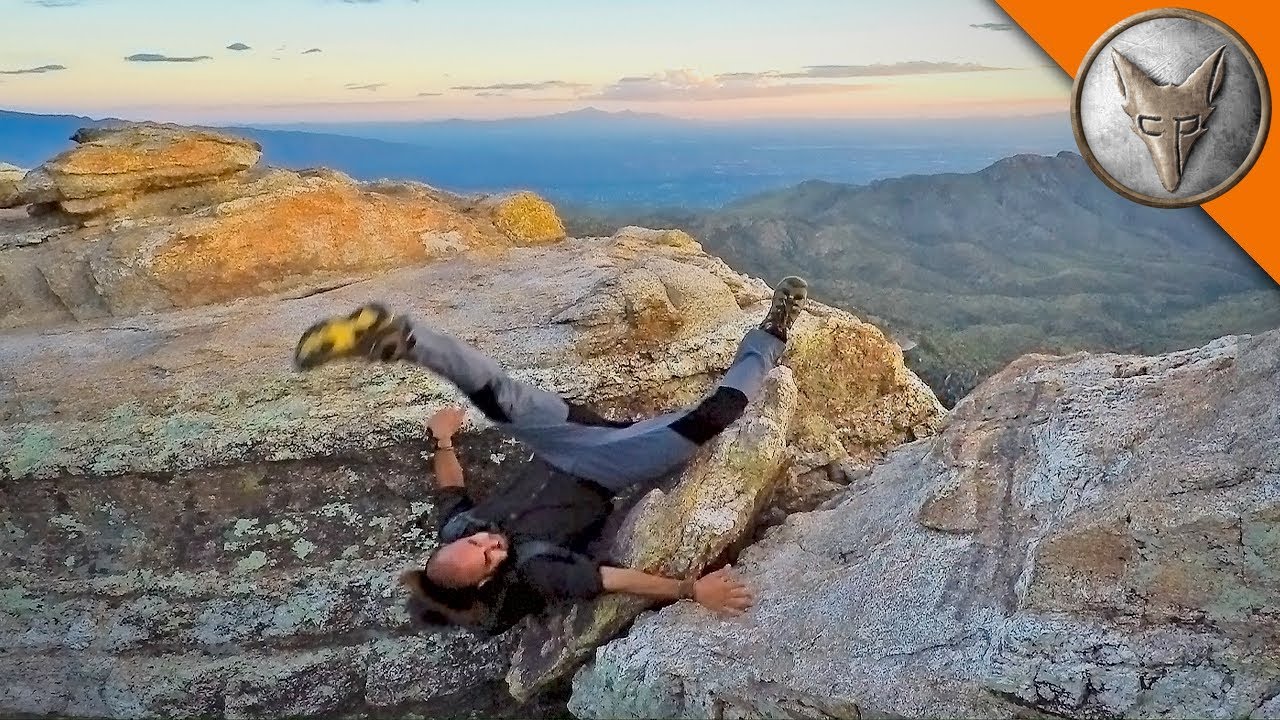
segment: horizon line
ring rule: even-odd
[[[591,104],[574,109],[552,113],[507,115],[494,117],[476,118],[454,116],[407,119],[385,119],[331,120],[320,118],[310,118],[290,120],[226,120],[213,122],[187,121],[178,122],[137,119],[147,114],[123,113],[83,113],[71,111],[51,111],[0,107],[0,112],[51,117],[74,117],[93,121],[152,122],[167,124],[210,127],[261,126],[328,125],[408,125],[430,123],[468,123],[481,124],[513,121],[546,119],[592,113],[602,116],[627,116],[658,120],[668,120],[697,125],[726,125],[755,123],[822,122],[876,122],[1035,119],[1065,116],[1060,112],[1040,109],[987,114],[969,113],[932,114],[906,113],[899,115],[839,115],[819,116],[805,115],[783,116],[758,115],[735,118],[708,118],[632,110],[603,110]]]

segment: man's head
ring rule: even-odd
[[[411,569],[401,574],[400,581],[410,590],[409,613],[416,619],[427,624],[475,625],[482,622],[488,610],[489,593],[480,587],[495,575],[508,554],[508,544],[505,537],[490,532],[478,532],[442,546],[433,553],[423,569]]]
[[[508,555],[509,547],[506,538],[499,534],[488,532],[477,532],[441,546],[426,563],[425,572],[434,583],[449,588],[478,587],[494,576]]]

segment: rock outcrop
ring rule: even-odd
[[[604,646],[575,679],[570,711],[584,718],[715,717],[1280,717],[1280,407],[1280,330],[1253,337],[1225,337],[1202,348],[1156,357],[1109,356],[1023,357],[958,404],[939,435],[900,448],[821,511],[795,515],[742,555],[737,567],[759,591],[757,606],[744,618],[722,621],[685,602],[639,619],[626,637]]]
[[[558,241],[565,235],[553,207],[531,192],[493,198],[463,198],[418,184],[358,184],[341,174],[325,170],[293,172],[255,166],[261,152],[254,143],[217,133],[188,131],[167,126],[133,125],[76,133],[77,146],[32,171],[20,181],[16,203],[31,203],[32,219],[0,219],[0,235],[8,236],[12,251],[0,256],[0,328],[165,311],[287,291],[302,294],[356,281],[407,265],[419,265],[460,252],[485,252]]]
[[[257,717],[466,712],[542,714],[543,705],[501,706],[514,634],[488,641],[457,633],[420,634],[408,624],[393,577],[432,549],[435,512],[421,424],[437,408],[461,399],[444,381],[406,365],[339,364],[297,375],[287,362],[297,336],[314,320],[374,298],[477,345],[523,379],[617,414],[671,409],[701,396],[731,360],[741,334],[761,318],[770,292],[764,283],[735,273],[683,234],[631,229],[606,238],[561,239],[553,208],[531,194],[465,199],[421,185],[359,184],[330,171],[291,172],[201,160],[200,181],[177,182],[183,162],[156,157],[127,167],[167,167],[163,181],[75,178],[75,188],[109,188],[112,201],[81,215],[66,193],[36,216],[0,221],[0,345],[0,677],[0,713],[122,717],[194,715]],[[747,510],[767,500],[771,468],[799,459],[816,468],[863,462],[935,425],[942,409],[882,334],[849,315],[816,303],[796,328],[796,351],[767,397],[699,471],[715,480],[702,498],[693,486],[644,500],[626,522],[634,557],[683,571],[704,565],[751,530]],[[861,344],[851,382],[877,390],[831,406],[806,407],[806,349],[827,334]],[[481,495],[519,475],[529,456],[472,410],[459,444],[470,482]],[[81,146],[164,156],[187,140],[181,131],[132,128],[80,135]],[[673,525],[709,502],[734,507],[732,523],[712,522],[663,557]],[[728,465],[745,447],[764,463],[756,484],[731,489]],[[811,442],[782,417],[815,415],[839,430]],[[860,429],[844,433],[849,418],[864,418]]]
[[[7,208],[20,203],[19,196],[21,183],[27,171],[9,164],[0,162],[0,209]]]
[[[47,162],[26,175],[19,199],[23,204],[61,203],[64,210],[79,215],[87,215],[122,206],[142,194],[227,179],[253,167],[261,157],[261,147],[255,142],[217,133],[146,124],[129,126],[126,130],[115,128],[81,129],[72,138],[79,146]]]

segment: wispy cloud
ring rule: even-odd
[[[500,91],[479,91],[474,94],[478,97],[506,97],[510,96],[510,92]]]
[[[127,61],[132,62],[155,62],[178,63],[190,63],[211,60],[211,56],[206,55],[182,57],[151,53],[138,53],[123,58]]]
[[[421,92],[417,93],[417,97],[430,97],[441,96],[444,94],[440,92]]]
[[[775,76],[782,78],[824,78],[883,77],[977,72],[1007,70],[1011,68],[987,66],[975,63],[937,62],[927,61],[906,61],[889,64],[847,65],[829,65],[807,66],[800,72],[779,73]]]
[[[316,48],[314,47],[309,49],[302,52],[303,55],[310,54],[319,53],[323,52],[321,48]]]
[[[244,51],[251,50],[251,46],[240,42],[237,42],[230,45],[226,46],[226,49],[236,51]]]
[[[367,83],[363,84],[355,83],[349,83],[344,86],[346,89],[356,91],[364,91],[375,92],[388,84],[384,82],[380,82],[376,83]]]
[[[35,5],[47,8],[59,8],[72,7],[84,4],[85,0],[27,0],[28,4]]]
[[[651,76],[631,76],[623,78],[582,99],[642,102],[681,101],[704,101],[846,93],[870,89],[872,85],[844,83],[785,82],[778,79],[785,76],[775,73],[729,73],[713,76],[706,76],[691,70],[668,70]]]
[[[534,91],[557,90],[580,90],[593,87],[589,84],[572,82],[561,80],[549,80],[538,82],[501,83],[480,86],[468,85],[451,87],[452,90],[485,92],[500,91]]]
[[[1017,26],[1011,23],[1004,23],[986,22],[988,23],[972,24],[968,25],[972,28],[989,30],[994,31],[1010,31],[1016,29]]]
[[[12,70],[0,70],[0,74],[7,75],[41,74],[66,70],[66,66],[59,64],[50,64],[37,67]]]

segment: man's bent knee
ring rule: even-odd
[[[500,423],[510,423],[511,419],[509,415],[501,405],[498,400],[494,383],[490,383],[468,396],[472,403],[488,418],[492,421]]]
[[[736,389],[727,387],[720,387],[715,392],[686,414],[672,423],[671,429],[698,445],[704,444],[741,417],[748,403],[747,395]]]

